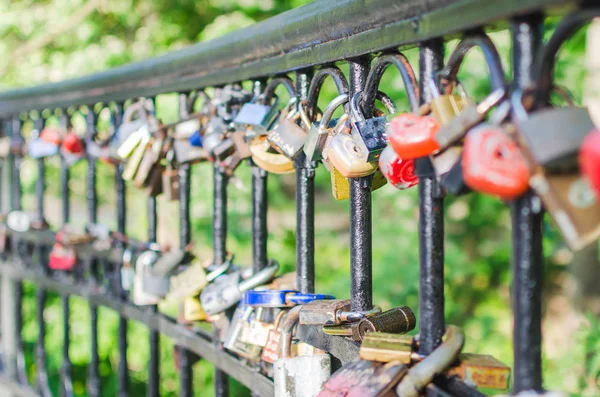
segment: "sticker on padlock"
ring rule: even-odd
[[[325,383],[322,390],[316,397],[335,397],[339,396],[350,397],[370,397],[387,396],[393,388],[406,374],[408,370],[406,366],[400,362],[380,363],[371,361],[357,360],[347,364],[333,374]]]
[[[244,292],[269,282],[275,275],[279,268],[279,264],[271,260],[271,264],[248,278],[242,281],[240,272],[236,272],[219,277],[202,291],[201,296],[202,305],[208,315],[213,315],[222,312],[238,303],[243,297]]]
[[[484,124],[475,128],[468,133],[464,143],[462,158],[462,167],[464,182],[473,189],[484,193],[499,197],[503,200],[510,200],[518,197],[528,191],[530,174],[528,164],[519,147],[500,127]]]
[[[279,346],[279,357],[274,363],[274,382],[275,396],[316,397],[331,374],[331,357],[327,354],[318,354],[310,356],[300,356],[292,357],[292,334],[293,330],[298,323],[299,315],[301,306],[297,306],[289,310],[283,322],[282,327]]]
[[[415,167],[414,160],[402,160],[390,145],[382,151],[379,160],[379,167],[386,180],[393,186],[399,189],[407,189],[418,184],[418,178],[415,174]]]
[[[294,290],[251,290],[245,292],[243,304],[256,307],[270,307],[274,308],[289,307],[300,304],[305,304],[317,300],[324,300],[335,299],[335,297],[331,295],[308,293],[304,294]]]
[[[54,244],[53,248],[50,253],[48,265],[50,269],[54,270],[65,271],[70,271],[74,269],[76,265],[77,261],[75,250],[71,247],[69,247],[57,242]]]

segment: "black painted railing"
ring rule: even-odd
[[[295,79],[295,96],[315,105],[323,80],[330,75],[340,90],[353,94],[364,89],[370,69],[384,53],[417,46],[419,50],[419,104],[428,103],[433,95],[427,79],[444,69],[444,41],[486,29],[510,29],[513,49],[510,88],[525,89],[531,87],[533,69],[542,41],[543,16],[586,6],[581,2],[561,0],[420,0],[367,2],[354,0],[332,1],[320,0],[226,36],[152,59],[69,81],[0,93],[0,117],[14,147],[21,139],[22,123],[32,118],[38,131],[43,129],[47,112],[58,114],[64,127],[69,124],[67,109],[87,108],[87,140],[95,133],[99,109],[110,108],[115,129],[121,124],[125,106],[140,97],[155,98],[161,94],[180,93],[183,102],[192,91],[251,81],[260,92],[270,77],[288,75]],[[2,278],[3,377],[18,395],[28,388],[22,333],[23,280],[35,284],[39,333],[35,353],[37,383],[31,387],[42,395],[49,395],[43,312],[49,290],[60,294],[64,316],[63,361],[61,372],[61,394],[72,395],[70,351],[69,297],[80,296],[89,302],[91,314],[91,355],[87,388],[89,396],[101,395],[98,349],[98,306],[108,307],[120,315],[118,338],[119,355],[118,384],[120,396],[128,395],[127,328],[129,319],[145,324],[150,331],[150,361],[148,367],[148,396],[159,396],[159,334],[169,337],[180,347],[180,396],[192,395],[192,353],[213,364],[217,372],[214,380],[217,397],[228,395],[228,376],[232,376],[259,396],[273,395],[272,381],[217,345],[213,332],[179,325],[176,320],[157,311],[155,306],[139,307],[132,304],[118,282],[126,242],[122,239],[111,252],[93,250],[77,252],[81,267],[71,275],[49,270],[45,259],[56,238],[56,233],[48,230],[32,232],[7,231],[12,246],[7,249],[0,271]],[[513,229],[514,391],[542,390],[541,352],[542,210],[535,195],[528,193],[510,203]],[[419,183],[420,354],[429,355],[440,343],[445,330],[444,307],[444,196],[435,177],[421,176]],[[351,305],[353,310],[372,309],[371,177],[363,177],[350,180]],[[296,245],[297,288],[302,292],[315,292],[314,179],[316,165],[302,157],[295,159],[297,208]],[[253,269],[258,270],[267,265],[266,245],[267,173],[252,164]],[[228,176],[217,166],[214,170],[213,242],[214,264],[226,261]],[[20,152],[13,150],[2,164],[2,211],[21,210]],[[179,166],[180,196],[180,247],[190,244],[190,165]],[[88,221],[97,223],[96,157],[88,152],[87,195]],[[126,236],[126,185],[122,178],[123,164],[116,165],[117,233]],[[61,164],[62,219],[65,225],[70,221],[69,163],[63,158]],[[45,160],[38,159],[37,217],[44,220]],[[157,241],[157,205],[154,196],[147,201],[148,243]],[[479,394],[442,381],[437,395]],[[345,62],[349,68],[347,80],[332,63]]]

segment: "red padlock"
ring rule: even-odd
[[[414,160],[402,160],[391,146],[387,146],[381,153],[379,160],[379,167],[389,183],[399,189],[407,189],[418,184],[418,177],[414,174],[415,169]]]
[[[530,173],[528,164],[517,143],[513,140],[498,126],[486,125],[481,125],[468,133],[465,139],[462,156],[463,177],[466,184],[473,189],[488,194],[496,196],[504,200],[511,200],[525,193],[529,186]]]
[[[404,160],[409,160],[431,155],[440,148],[434,138],[440,127],[438,122],[433,116],[419,116],[412,113],[406,113],[393,118],[390,123],[389,143],[398,155]]]
[[[53,270],[69,271],[73,270],[76,264],[76,254],[74,249],[57,242],[54,245],[49,257],[49,268]]]
[[[581,172],[587,179],[596,195],[600,198],[600,130],[592,130],[584,139],[580,148],[579,155],[579,160]]]
[[[77,134],[73,132],[69,132],[63,141],[61,146],[61,150],[71,154],[80,156],[84,154],[85,152],[84,144],[81,138]]]
[[[58,147],[61,143],[61,137],[59,132],[57,129],[49,127],[45,127],[40,133],[40,139],[41,139],[46,142],[54,144]]]

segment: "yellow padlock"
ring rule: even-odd
[[[293,173],[295,170],[292,160],[279,153],[272,153],[270,144],[267,140],[267,136],[256,136],[250,144],[250,151],[252,154],[252,158],[255,164],[270,173],[281,174]]]
[[[206,314],[202,307],[201,303],[198,296],[192,297],[186,297],[183,302],[183,308],[184,320],[189,322],[198,321],[202,321],[206,320]]]
[[[331,178],[332,190],[333,197],[337,200],[345,200],[349,199],[350,193],[350,189],[349,182],[348,178],[344,177],[334,166],[330,165],[330,174]],[[373,179],[371,187],[371,192],[378,189],[386,184],[387,180],[381,171],[377,169],[373,176]]]

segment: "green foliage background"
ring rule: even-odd
[[[1,89],[33,85],[93,73],[219,36],[304,4],[308,0],[184,0],[180,1],[102,0],[0,0],[0,52]],[[473,193],[467,197],[446,199],[446,321],[463,327],[467,335],[466,351],[491,354],[512,365],[510,293],[510,214],[503,202]],[[552,224],[547,221],[544,227],[546,289],[544,363],[545,386],[580,396],[597,396],[600,361],[596,353],[600,345],[600,323],[593,312],[583,313],[571,298],[579,282],[568,273],[573,257],[565,248]],[[373,194],[374,301],[385,309],[405,303],[418,311],[418,263],[417,190],[398,191],[388,185]],[[332,200],[327,172],[321,167],[316,176],[316,245],[317,289],[343,298],[349,298],[349,236],[348,203]],[[286,271],[293,271],[295,258],[294,175],[269,177],[269,256],[280,261]],[[242,263],[250,263],[251,254],[249,170],[244,165],[229,190],[229,228],[228,247]],[[210,258],[212,178],[210,165],[198,165],[193,169],[192,208],[194,239],[199,257]],[[89,310],[86,302],[72,297],[71,314],[71,356],[74,366],[75,394],[85,395],[86,367],[90,352]],[[118,358],[117,335],[118,315],[101,308],[100,353],[105,397],[115,395]],[[557,78],[579,98],[583,95],[585,31],[570,40],[558,65]],[[146,329],[131,321],[128,338],[132,396],[144,395],[148,354]],[[48,324],[46,341],[52,385],[56,392],[61,361],[62,314],[57,296],[51,295],[44,314]],[[459,75],[468,92],[479,100],[490,90],[482,55],[474,52]],[[24,332],[31,380],[34,374],[33,352],[38,330],[35,324],[35,286],[27,284],[23,308],[26,325]],[[115,222],[114,171],[103,163],[99,168],[100,219]],[[143,193],[128,189],[128,231],[140,238],[145,238],[146,223]],[[176,395],[178,380],[172,361],[172,342],[161,338],[161,387],[164,395]],[[164,242],[177,242],[177,204],[159,199],[159,239]],[[78,164],[72,171],[73,221],[85,223],[85,164]],[[58,226],[59,175],[52,159],[47,174],[47,214],[52,225]],[[400,77],[395,70],[387,71],[380,88],[397,100],[402,109],[408,109]],[[212,396],[212,367],[203,361],[196,365],[194,383],[197,395]],[[22,171],[25,209],[34,209],[35,164],[26,160]],[[504,31],[491,34],[502,55],[507,76],[511,76],[509,34]],[[175,120],[176,98],[173,94],[158,97],[158,115],[166,122]],[[334,96],[333,85],[326,86],[320,103],[322,107]],[[249,395],[245,389],[232,381],[232,396]],[[406,51],[413,65],[418,65],[417,50]],[[548,32],[558,21],[548,20]],[[449,42],[448,54],[457,42]]]

